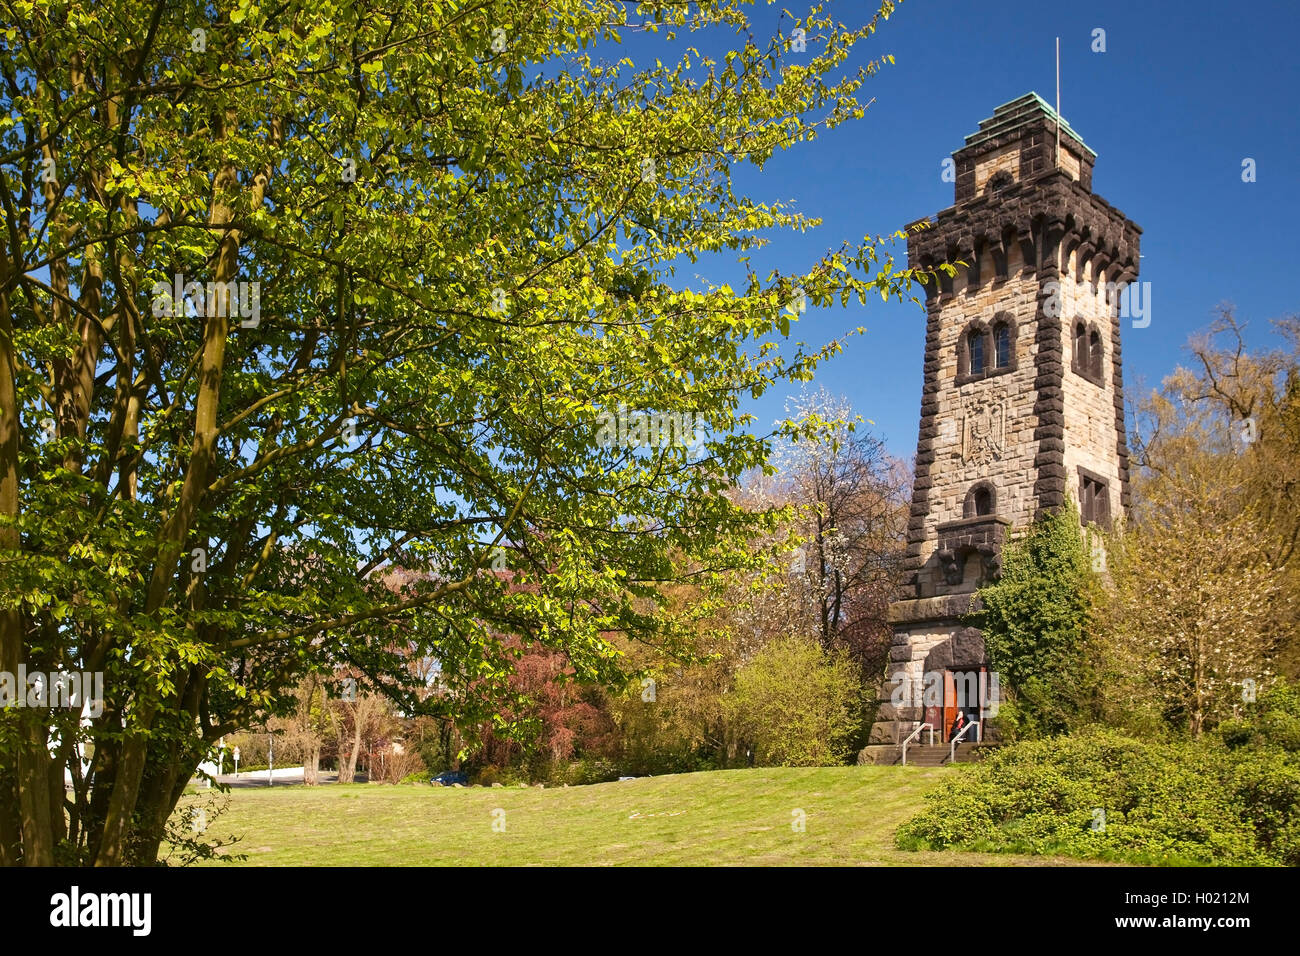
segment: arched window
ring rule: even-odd
[[[968,333],[967,342],[969,361],[969,375],[979,375],[985,373],[984,336],[983,331],[979,329],[973,329]]]
[[[1073,359],[1076,367],[1083,368],[1087,366],[1087,331],[1084,323],[1081,321],[1076,324],[1074,338]]]
[[[959,386],[1013,371],[1016,367],[1016,322],[1011,312],[1003,311],[995,314],[991,320],[976,319],[970,322],[958,337],[956,351],[957,368],[956,383]]]
[[[1011,330],[1008,324],[1003,323],[996,326],[994,330],[995,357],[995,368],[1005,368],[1011,365],[1012,347]]]
[[[987,482],[982,482],[969,490],[964,503],[963,518],[969,518],[994,515],[996,506],[996,499],[993,486]]]
[[[1100,380],[1102,376],[1102,365],[1103,353],[1101,336],[1098,330],[1094,328],[1091,332],[1089,338],[1089,351],[1088,366],[1093,376]]]

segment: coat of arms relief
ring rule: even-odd
[[[980,396],[968,400],[964,406],[961,455],[963,463],[981,465],[1000,460],[1005,451],[1006,396]]]

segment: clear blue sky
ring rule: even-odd
[[[825,225],[805,235],[774,234],[773,247],[753,259],[763,275],[773,265],[788,275],[846,239],[886,233],[952,205],[952,184],[941,181],[941,163],[996,106],[1034,89],[1050,103],[1055,97],[1054,37],[1061,36],[1062,114],[1097,154],[1093,189],[1143,228],[1141,280],[1151,282],[1152,322],[1145,329],[1123,328],[1125,386],[1131,398],[1140,383],[1152,388],[1183,359],[1188,336],[1210,324],[1215,304],[1229,300],[1250,324],[1247,343],[1256,348],[1273,343],[1267,320],[1300,310],[1294,279],[1300,252],[1294,233],[1300,220],[1300,57],[1293,47],[1300,32],[1300,1],[1212,3],[1205,0],[1051,3],[908,0],[857,53],[852,66],[891,52],[897,63],[866,82],[863,99],[877,98],[865,117],[773,159],[762,172],[738,165],[736,190],[762,200],[790,199]],[[861,324],[869,330],[820,371],[816,382],[847,396],[900,458],[914,455],[920,401],[924,316],[919,307],[877,301],[808,312],[791,334],[817,344]],[[867,0],[849,0],[829,5],[839,20],[855,26],[874,8]],[[781,415],[788,388],[751,405],[762,425]],[[736,281],[741,273],[706,261],[694,270],[714,281]],[[1240,163],[1248,156],[1257,162],[1257,182],[1243,184]],[[755,11],[756,24],[776,26],[779,7]],[[1091,52],[1092,30],[1106,30],[1106,53]],[[643,63],[639,41],[624,50]]]

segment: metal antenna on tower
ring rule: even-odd
[[[1059,168],[1060,162],[1060,61],[1059,35],[1056,39],[1056,134],[1055,161],[1054,165]]]

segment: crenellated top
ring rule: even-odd
[[[941,211],[936,217],[908,225],[909,267],[927,271],[942,263],[968,262],[969,271],[958,265],[959,272],[980,276],[971,291],[986,283],[1008,279],[1008,262],[1019,259],[1019,275],[1035,274],[1040,267],[1068,263],[1071,254],[1078,250],[1075,279],[1082,281],[1090,262],[1093,283],[1106,282],[1126,283],[1137,279],[1141,228],[1062,169],[1055,169],[1030,179],[1017,180]],[[953,291],[953,279],[940,275],[937,281],[926,285],[927,298]],[[1059,245],[1065,254],[1058,260],[1056,250]]]

